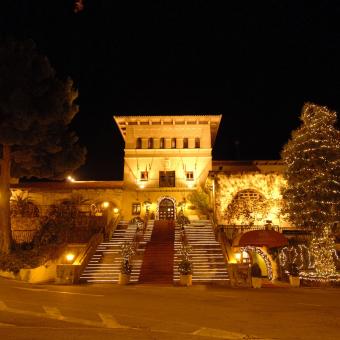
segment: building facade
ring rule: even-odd
[[[212,115],[190,116],[114,116],[115,120],[125,141],[124,158],[124,189],[122,214],[128,219],[145,213],[145,209],[149,209],[150,214],[154,215],[156,219],[174,219],[186,200],[188,195],[199,187],[204,185],[209,174],[212,169],[212,149],[221,119],[221,115]]]
[[[290,228],[280,214],[280,207],[282,202],[281,189],[285,184],[283,177],[284,165],[278,161],[212,161],[212,151],[222,115],[185,115],[181,116],[162,115],[158,116],[113,116],[125,143],[124,154],[124,178],[120,181],[101,182],[95,181],[78,181],[62,183],[37,183],[13,184],[12,189],[15,194],[21,191],[29,192],[32,199],[38,206],[48,206],[75,194],[98,205],[102,202],[109,202],[112,207],[119,209],[122,220],[129,221],[136,217],[143,218],[147,211],[153,219],[175,219],[179,212],[183,212],[190,219],[205,219],[207,212],[202,212],[190,200],[190,194],[198,190],[203,190],[209,197],[210,212],[214,214],[214,222],[219,225],[241,226],[246,225],[264,225],[269,222],[278,227]]]

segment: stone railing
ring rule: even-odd
[[[218,228],[219,230],[223,230],[228,239],[232,239],[239,234],[245,233],[246,232],[256,230],[264,230],[270,228],[268,229],[274,230],[278,232],[282,232],[283,228],[279,226],[275,225],[269,225],[271,226],[265,225],[219,225]]]

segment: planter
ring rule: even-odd
[[[300,285],[300,277],[296,276],[289,275],[289,281],[291,286],[294,287],[299,287]]]
[[[39,217],[30,217],[16,216],[12,216],[11,221],[12,237],[15,242],[19,244],[24,243],[28,243],[32,242],[33,239],[35,234],[36,234],[40,227],[40,221]]]
[[[255,288],[261,288],[262,286],[262,278],[254,277],[251,278],[252,282],[252,287]]]
[[[129,284],[130,280],[131,274],[129,274],[119,273],[119,279],[118,284],[122,285],[126,285]]]
[[[192,274],[180,274],[180,285],[183,286],[191,286],[192,284]]]

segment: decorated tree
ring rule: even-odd
[[[283,195],[285,202],[284,211],[293,225],[313,231],[313,239],[311,243],[311,250],[315,260],[315,270],[318,277],[326,279],[335,273],[334,258],[334,241],[331,234],[332,229],[340,219],[340,133],[336,128],[336,112],[330,110],[326,107],[319,106],[308,102],[303,108],[301,116],[302,124],[300,128],[293,132],[291,140],[285,146],[282,153],[282,157],[287,166],[285,175],[287,182]]]
[[[0,154],[1,164],[0,187],[0,251],[4,253],[10,252],[11,242],[10,213],[10,177],[31,177],[60,179],[85,162],[85,149],[80,146],[76,135],[68,130],[68,126],[78,111],[75,101],[78,95],[70,79],[63,81],[58,79],[47,58],[39,53],[33,41],[28,40],[23,42],[9,40],[0,42]]]

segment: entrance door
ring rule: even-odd
[[[159,204],[159,219],[162,220],[173,220],[175,216],[175,211],[174,204],[170,199],[164,198]]]

